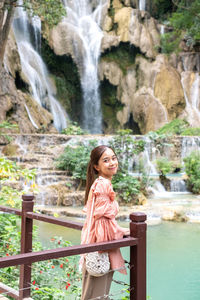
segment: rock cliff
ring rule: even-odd
[[[158,129],[166,123],[176,118],[184,118],[194,127],[200,127],[200,103],[199,99],[200,91],[200,82],[198,72],[200,68],[200,54],[187,52],[187,49],[183,48],[183,52],[178,55],[174,54],[168,57],[160,52],[160,24],[146,11],[138,11],[137,6],[137,1],[131,0],[122,1],[116,0],[109,0],[104,9],[101,24],[103,35],[101,46],[101,57],[99,63],[99,73],[101,94],[102,94],[104,129],[105,133],[112,133],[118,128],[130,127],[134,130],[137,126],[140,133],[144,134],[149,131]],[[1,96],[1,107],[0,120],[10,119],[12,121],[19,123],[20,132],[33,132],[44,129],[48,131],[52,128],[52,117],[50,113],[39,106],[30,96],[27,91],[26,80],[22,75],[18,51],[11,31],[6,51],[5,64],[7,71],[1,70],[1,82],[0,86]],[[76,33],[71,26],[67,26],[63,20],[51,30],[45,28],[44,36],[57,56],[70,55],[77,65],[80,73],[82,69],[82,62],[78,61],[73,52],[82,47],[81,42],[77,35],[77,45],[73,45],[73,38]],[[107,100],[105,97],[108,84],[112,87],[113,94]],[[29,114],[33,117],[36,127],[30,120]]]
[[[53,122],[53,118],[51,114],[45,109],[40,106],[30,95],[27,91],[27,85],[26,80],[23,76],[21,69],[21,65],[16,43],[14,37],[12,30],[11,30],[6,48],[4,64],[4,68],[0,68],[0,123],[6,120],[7,121],[13,124],[17,124],[19,129],[15,129],[22,133],[47,132],[56,132],[52,124]]]

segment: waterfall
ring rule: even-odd
[[[183,137],[182,141],[182,145],[181,149],[182,149],[181,153],[182,161],[187,155],[188,157],[191,153],[192,152],[199,151],[200,147],[200,137]]]
[[[41,53],[41,22],[39,17],[38,16],[34,16],[32,19],[33,30],[34,40],[34,47],[38,53]]]
[[[28,108],[26,104],[25,103],[25,108],[27,112],[29,118],[33,126],[37,129],[39,129],[37,125],[34,121]]]
[[[161,24],[160,27],[160,34],[163,35],[165,34],[165,25]]]
[[[145,10],[146,8],[146,0],[139,0],[139,10]]]
[[[170,181],[170,188],[171,192],[187,192],[186,184],[184,180],[180,179],[174,179]]]
[[[22,70],[22,72],[29,84],[30,88],[30,92],[35,100],[42,106],[48,109],[52,113],[54,121],[54,125],[58,131],[61,131],[62,129],[67,127],[66,118],[67,120],[67,115],[64,110],[54,96],[54,92],[47,68],[38,52],[36,52],[40,50],[40,30],[41,26],[40,22],[38,18],[34,18],[33,21],[28,19],[26,12],[21,8],[17,8],[15,16],[13,23],[13,27],[16,40],[19,52]],[[35,50],[31,42],[30,28],[32,24],[35,46]]]
[[[194,107],[198,112],[200,118],[200,98],[199,100],[200,96],[200,77],[198,73],[196,73],[195,77],[196,77],[191,89],[191,97],[192,107]]]
[[[193,83],[190,89],[189,94],[187,92],[187,85],[190,78],[187,76],[190,75],[190,72],[186,71],[181,73],[181,81],[184,93],[185,100],[186,102],[186,106],[185,110],[188,115],[188,119],[189,123],[194,124],[193,127],[199,127],[200,121],[200,99],[199,101],[200,93],[200,77],[198,73],[195,74],[195,78]]]
[[[108,1],[106,0],[95,1],[85,0],[63,0],[67,12],[67,16],[63,21],[69,29],[73,31],[73,41],[74,57],[80,71],[82,91],[83,91],[83,103],[82,120],[84,128],[91,133],[102,133],[102,122],[101,101],[99,91],[98,66],[98,62],[100,54],[101,41],[103,36],[102,29],[101,31],[100,26],[102,15],[102,11],[106,6]]]

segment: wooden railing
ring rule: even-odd
[[[12,266],[20,265],[20,271],[19,292],[3,284],[0,284],[0,292],[5,293],[15,299],[21,300],[31,296],[31,264],[35,262],[81,254],[96,251],[101,251],[130,246],[130,251],[130,300],[146,300],[146,222],[145,224],[146,214],[137,212],[130,214],[130,237],[126,237],[122,239],[105,242],[91,244],[87,244],[55,249],[36,252],[32,252],[32,238],[33,220],[37,220],[75,229],[81,230],[84,224],[75,222],[38,214],[33,212],[34,200],[33,202],[34,196],[30,195],[22,195],[22,210],[10,208],[4,206],[0,206],[0,211],[18,215],[21,216],[21,254],[0,258],[0,268]]]

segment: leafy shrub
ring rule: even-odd
[[[149,132],[146,136],[153,142],[154,146],[160,153],[161,154],[163,154],[167,146],[168,147],[172,145],[168,142],[168,138],[172,135],[170,134],[165,133],[161,133],[150,131],[152,132]]]
[[[185,168],[186,173],[188,177],[187,182],[187,186],[189,190],[195,194],[200,194],[200,151],[196,152],[192,152],[188,157],[184,158]]]
[[[133,166],[130,166],[130,161],[132,160],[133,162],[134,155],[136,155],[144,151],[145,143],[145,141],[141,139],[142,140],[136,140],[131,136],[132,130],[128,129],[125,129],[117,131],[117,134],[109,144],[114,150],[117,156],[119,161],[119,165],[120,169],[127,170]]]
[[[172,2],[177,5],[177,10],[174,12],[172,14],[168,21],[173,31],[164,35],[164,39],[167,41],[163,45],[163,52],[168,53],[179,50],[180,52],[180,43],[181,39],[185,41],[186,44],[191,50],[194,45],[199,45],[200,35],[200,20],[199,16],[200,6],[199,0],[188,1],[180,0],[175,1]]]
[[[68,171],[70,175],[72,175],[72,179],[77,179],[81,182],[79,188],[82,184],[82,182],[86,180],[86,176],[87,166],[90,159],[90,152],[91,152],[93,148],[97,146],[97,141],[95,140],[91,140],[88,145],[83,145],[79,144],[74,146],[67,146],[64,151],[64,152],[56,161],[56,166],[60,169]]]
[[[113,178],[112,183],[113,181],[113,187],[116,191],[118,193],[119,197],[122,201],[129,202],[135,201],[136,197],[139,193],[141,188],[141,179],[131,176],[128,172],[129,169],[132,169],[132,165],[130,165],[134,163],[134,156],[144,151],[145,141],[143,140],[134,140],[130,135],[132,131],[129,129],[119,130],[116,135],[110,143],[110,145],[115,151],[117,155],[119,162],[119,169],[117,173]]]
[[[112,178],[113,188],[115,189],[119,196],[119,198],[127,203],[135,201],[137,195],[139,194],[140,190],[140,183],[138,179],[130,175],[126,172],[122,172],[120,171]]]
[[[156,163],[158,171],[161,172],[161,175],[166,176],[166,175],[174,170],[173,166],[173,162],[171,162],[166,158],[161,158],[157,160],[156,159]]]
[[[156,133],[161,134],[166,134],[179,135],[183,133],[185,129],[186,130],[189,126],[189,123],[185,120],[180,119],[176,119],[172,121],[171,122],[166,124],[162,127],[156,131]]]
[[[74,295],[80,296],[81,288],[80,284],[81,280],[80,274],[77,269],[77,256],[73,257],[63,258],[39,262],[32,264],[32,269],[31,296],[35,299],[51,300],[54,299],[61,300],[73,298]],[[19,254],[20,252],[20,237],[21,235],[19,231],[19,217],[13,215],[1,214],[0,217],[0,253],[1,257]],[[0,281],[5,284],[18,290],[19,266],[14,267],[8,267],[3,269],[0,273]],[[59,237],[53,237],[51,240],[51,248],[55,248],[66,247],[72,245],[67,241],[63,241],[63,239]],[[33,251],[41,251],[45,249],[37,239],[37,227],[34,225],[33,236]]]
[[[180,134],[183,136],[200,136],[200,128],[187,128]]]
[[[172,34],[171,32],[163,34],[161,37],[161,45],[162,53],[169,54],[171,54],[173,52],[179,53],[177,52],[180,51],[180,50],[178,46],[181,41],[182,37],[179,31],[177,32]]]
[[[63,129],[61,133],[63,134],[70,135],[82,135],[87,133],[82,129],[80,128],[82,127],[78,126],[77,122],[72,122],[74,123],[70,123],[68,127],[64,129]]]
[[[161,135],[168,135],[168,136],[172,135],[191,136],[199,136],[200,134],[200,128],[191,128],[189,123],[186,120],[182,119],[176,119],[166,124],[162,127],[156,131],[156,134]]]
[[[11,141],[11,137],[10,137],[3,132],[7,129],[18,129],[18,126],[15,124],[10,124],[9,122],[5,121],[1,123],[0,124],[0,136],[4,136],[9,142]]]
[[[21,204],[21,195],[24,193],[28,186],[29,186],[29,190],[33,191],[37,190],[35,182],[36,170],[36,169],[29,170],[29,169],[19,167],[16,163],[4,157],[0,157],[0,200],[1,204],[6,205],[8,205],[14,207],[19,207]],[[17,189],[11,186],[11,184],[19,183],[20,181],[24,183],[24,189]]]

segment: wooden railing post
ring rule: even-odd
[[[25,253],[32,252],[32,238],[33,220],[28,218],[26,218],[26,213],[29,212],[33,212],[33,210],[34,200],[33,202],[34,196],[32,195],[23,195],[22,198],[22,207],[21,228],[21,254]],[[24,299],[22,298],[30,297],[31,287],[30,282],[31,284],[31,264],[24,264],[26,265],[21,265],[20,269],[19,296],[19,300]]]
[[[146,230],[147,226],[145,222],[147,216],[143,213],[137,212],[130,214],[130,236],[138,239],[138,245],[130,247],[130,267],[131,265],[130,274],[130,300],[146,300]]]

